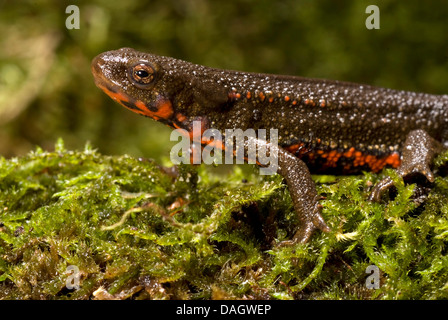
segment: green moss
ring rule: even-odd
[[[372,203],[365,200],[371,188],[383,175],[368,174],[346,177],[316,176],[318,191],[323,197],[323,215],[333,230],[328,234],[316,233],[308,244],[283,247],[275,244],[290,237],[297,222],[288,191],[280,176],[259,176],[255,167],[235,167],[224,177],[208,166],[180,166],[178,177],[173,177],[155,163],[126,156],[114,157],[101,155],[87,145],[83,151],[68,151],[59,140],[53,153],[39,149],[22,158],[0,159],[0,299],[86,299],[94,297],[101,299],[209,299],[213,298],[304,299],[448,299],[448,260],[447,256],[448,220],[448,179],[439,174],[431,190],[417,191],[415,184],[406,184],[391,170],[384,171],[396,181],[396,191],[384,195],[382,203]],[[381,283],[379,289],[367,289],[366,284],[366,269],[370,264],[379,267]],[[76,266],[80,273],[80,288],[67,289],[68,266]],[[448,158],[448,152],[435,159],[435,167],[441,171]]]

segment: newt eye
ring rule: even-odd
[[[148,85],[150,85],[154,79],[154,74],[155,72],[153,68],[149,65],[145,63],[138,63],[130,68],[128,74],[129,77],[132,82],[138,87],[144,89],[148,87]]]

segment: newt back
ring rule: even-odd
[[[278,75],[234,71],[211,68],[168,57],[139,52],[129,48],[119,50],[106,52],[96,58],[92,64],[96,82],[107,93],[130,110],[162,122],[172,127],[190,130],[192,121],[200,119],[204,125],[204,129],[213,128],[221,130],[236,128],[244,130],[250,128],[277,129],[279,134],[279,145],[305,161],[312,172],[329,173],[354,173],[363,170],[380,171],[384,166],[399,167],[401,150],[409,131],[423,129],[437,140],[445,143],[448,139],[448,97],[389,89],[346,82]],[[135,87],[135,82],[129,76],[129,69],[142,64],[150,64],[154,78],[148,86]]]

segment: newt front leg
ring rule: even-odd
[[[301,160],[282,148],[278,146],[260,139],[249,140],[246,141],[246,146],[251,143],[255,142],[258,151],[262,146],[273,160],[277,160],[277,173],[284,177],[288,187],[296,214],[297,213],[300,223],[292,239],[287,241],[283,241],[280,245],[288,245],[296,243],[307,243],[314,231],[318,229],[324,232],[329,232],[330,229],[324,220],[321,214],[322,207],[317,201],[319,197],[316,190],[316,186],[312,178],[309,170],[306,164]]]
[[[326,232],[330,231],[321,214],[321,210],[322,206],[317,202],[318,196],[315,184],[305,163],[288,152],[279,148],[279,168],[278,173],[284,177],[288,186],[295,210],[299,216],[301,223],[292,240],[294,242],[306,243],[316,229]]]

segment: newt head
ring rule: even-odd
[[[162,58],[148,53],[142,53],[130,48],[121,48],[123,49],[105,52],[95,57],[91,64],[92,71],[96,85],[114,100],[130,110],[137,113],[171,125],[174,113],[173,104],[169,97],[169,91],[164,84],[169,83],[165,78],[165,71],[158,59]]]

